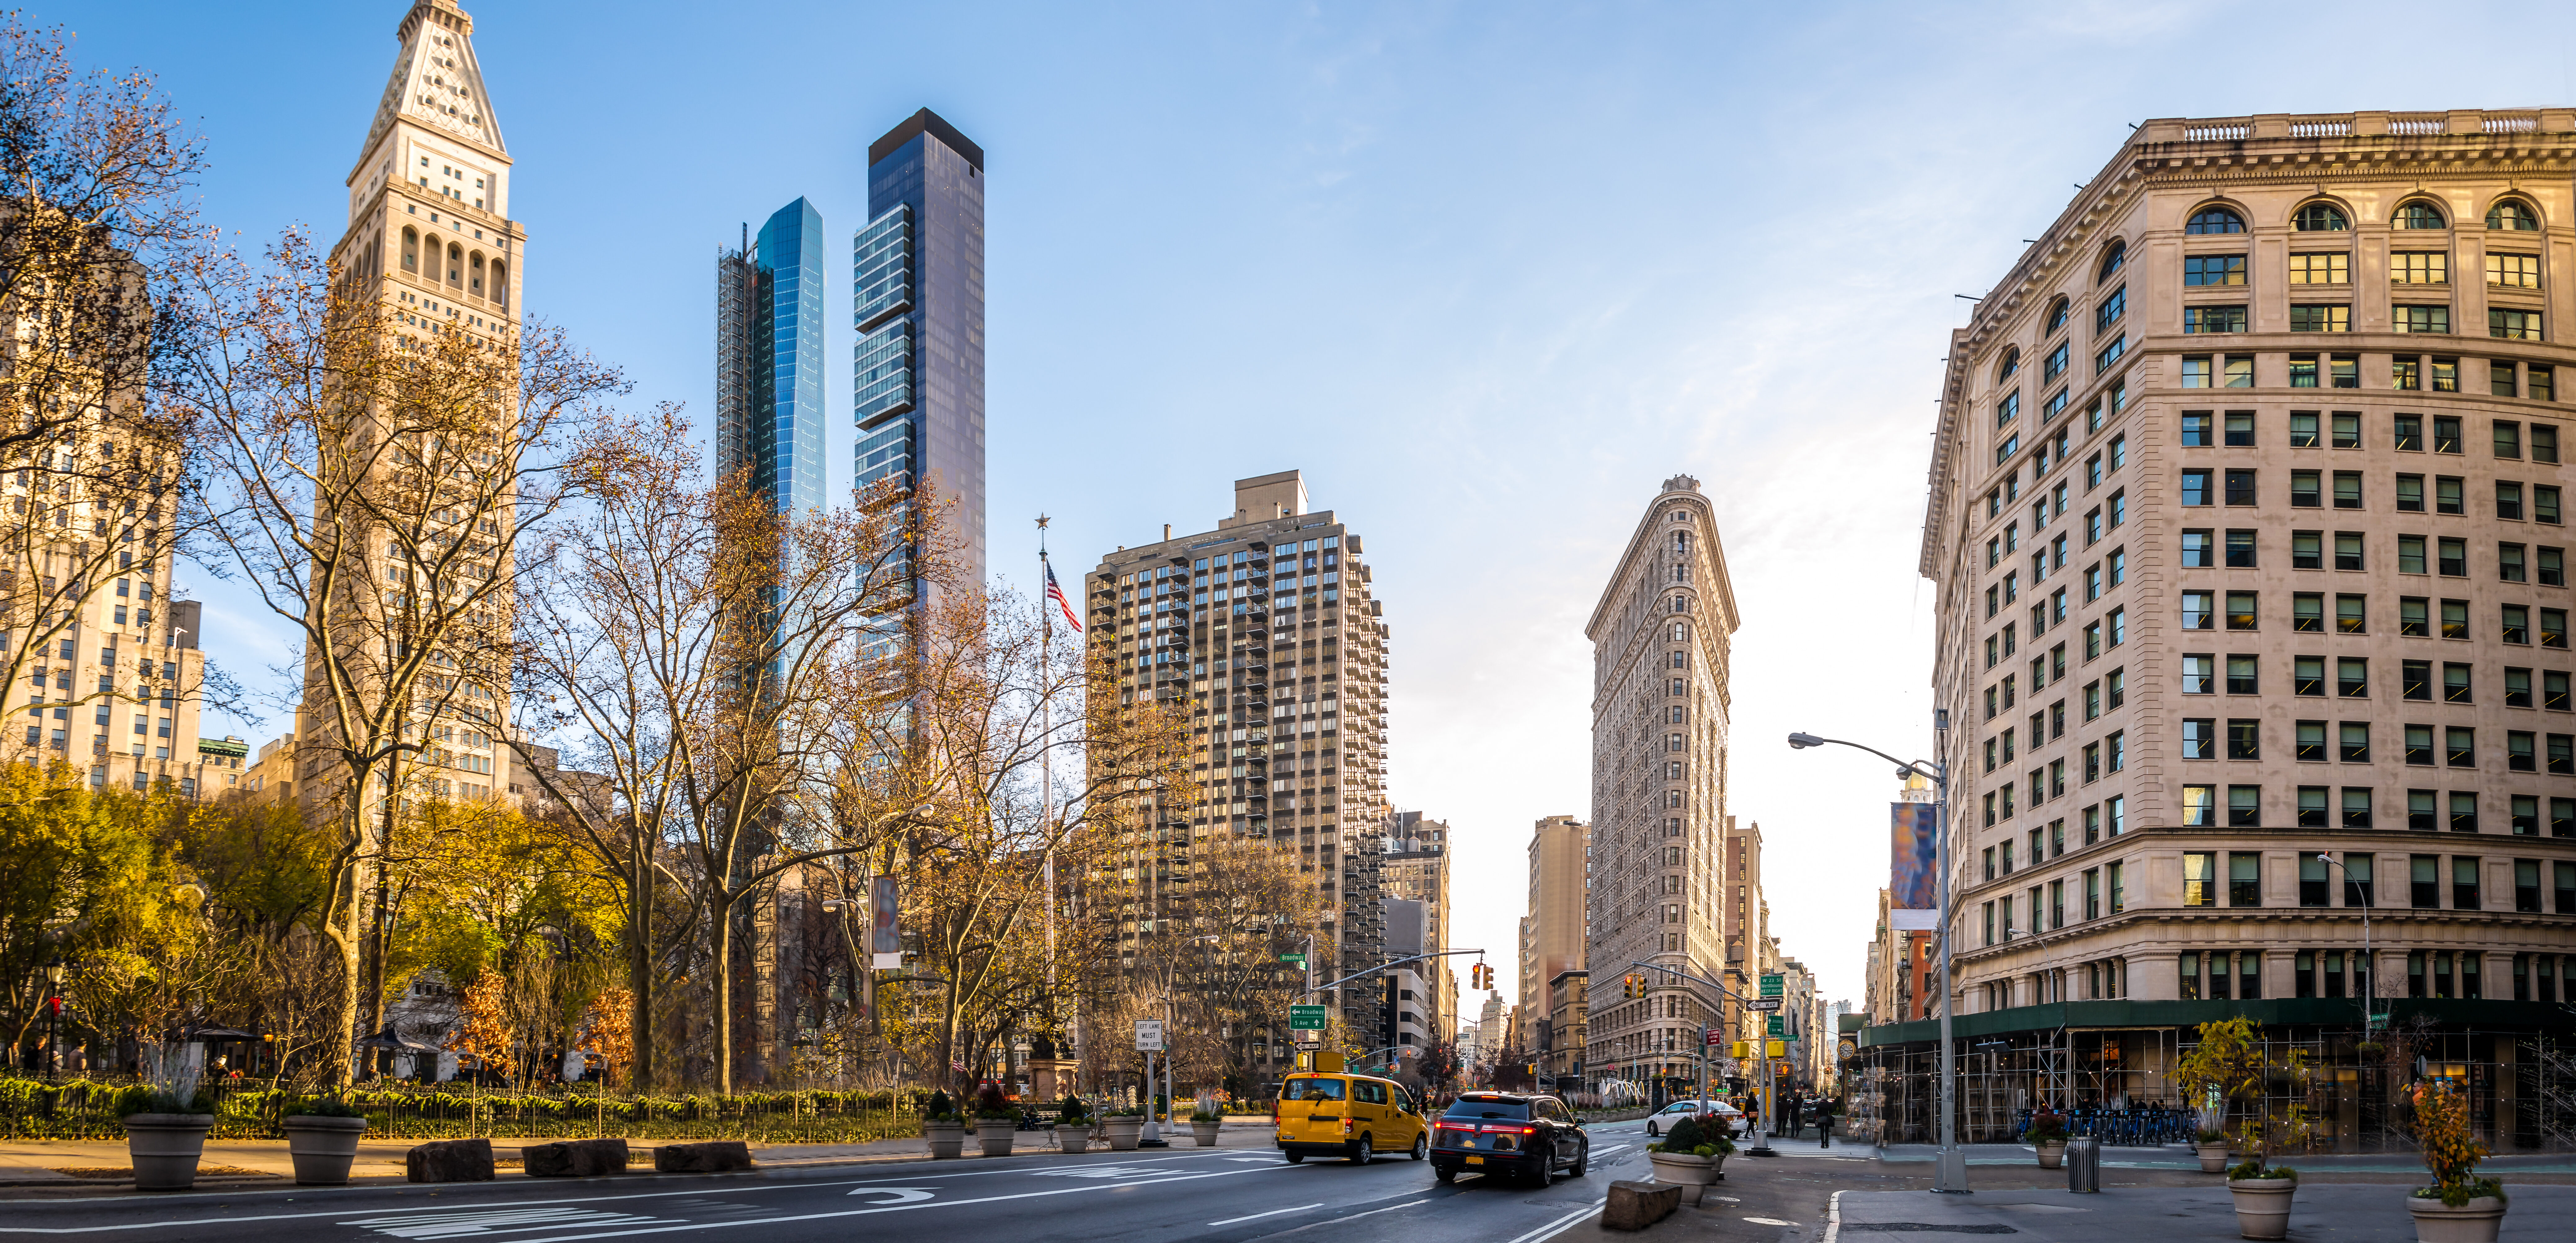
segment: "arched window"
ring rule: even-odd
[[[469,262],[469,293],[480,298],[484,293],[485,262],[481,252],[476,252],[471,255]]]
[[[2017,374],[2020,364],[2020,352],[2016,347],[2007,349],[1999,366],[1997,376],[1998,380],[2008,379]]]
[[[2061,296],[2051,305],[2046,318],[2045,334],[2054,334],[2065,326],[2069,317],[2071,303],[2068,298]]]
[[[507,310],[509,289],[506,272],[506,262],[495,260],[491,265],[491,288],[490,299],[497,307]]]
[[[2347,231],[2349,227],[2348,219],[2339,208],[2329,203],[2318,202],[2308,204],[2298,209],[2293,218],[2294,228],[2299,231]]]
[[[402,247],[401,262],[403,270],[416,273],[419,269],[419,258],[420,238],[417,230],[407,227],[402,230]]]
[[[462,288],[464,251],[460,244],[450,243],[447,249],[448,270],[446,280],[451,288]]]
[[[2097,281],[2107,281],[2121,271],[2125,262],[2125,242],[2115,241],[2108,250],[2097,272]]]
[[[2186,234],[2236,234],[2245,232],[2244,222],[2238,214],[2227,207],[2213,205],[2202,209],[2190,217],[2186,226]]]
[[[2442,229],[2447,227],[2446,220],[2440,208],[2431,202],[2419,200],[2406,203],[2399,207],[2394,218],[2394,227],[2401,229]]]
[[[2528,203],[2514,199],[2502,199],[2491,207],[2485,218],[2487,228],[2494,230],[2519,231],[2536,231],[2540,228],[2536,213]]]

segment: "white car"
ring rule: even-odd
[[[1646,1119],[1645,1132],[1650,1137],[1658,1136],[1680,1118],[1703,1114],[1714,1114],[1723,1119],[1726,1126],[1726,1133],[1731,1139],[1742,1131],[1742,1113],[1732,1105],[1719,1101],[1699,1101],[1685,1100],[1674,1102]]]

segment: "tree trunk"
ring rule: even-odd
[[[732,940],[731,912],[735,903],[730,895],[717,895],[711,903],[713,910],[713,956],[716,1039],[716,1076],[719,1093],[729,1097],[734,1091]]]
[[[324,934],[338,956],[339,986],[322,1044],[325,1086],[343,1090],[351,1084],[362,975],[360,922],[360,901],[370,872],[363,855],[346,863],[346,874],[334,895],[336,910],[328,913],[322,922]]]
[[[652,949],[653,872],[651,855],[638,834],[632,855],[632,871],[629,882],[628,949],[631,1000],[630,1017],[630,1092],[636,1095],[651,1095],[655,1085],[652,1013],[653,956]]]

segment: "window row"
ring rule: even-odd
[[[2186,447],[2253,447],[2259,443],[2259,412],[2246,410],[2210,411],[2181,411],[2178,431],[2180,444]],[[2348,411],[2323,412],[2290,410],[2286,431],[2292,448],[2319,448],[2321,430],[2327,431],[2332,448],[2363,448],[2365,415]],[[2525,458],[2526,426],[2523,420],[2495,419],[2489,421],[2489,444],[2495,458],[2518,460]],[[2426,448],[2425,415],[2401,413],[2391,416],[2391,446],[2399,451],[2422,452]],[[2559,460],[2559,429],[2555,423],[2533,421],[2528,424],[2529,460],[2556,464]],[[2431,451],[2444,454],[2462,454],[2464,444],[2462,416],[2432,415]]]
[[[2259,658],[2253,654],[2184,653],[2182,660],[2181,693],[2186,696],[2251,696],[2262,694]],[[2474,666],[2465,662],[2440,662],[2438,683],[2433,660],[2400,660],[2400,700],[2474,704]],[[2571,711],[2569,673],[2561,671],[2505,666],[2502,672],[2500,702],[2507,707]],[[2327,657],[2293,656],[2290,689],[2294,696],[2328,698]],[[2346,698],[2368,698],[2368,658],[2343,658],[2335,661],[2333,693]],[[2012,688],[2001,685],[2002,703],[2008,709],[2012,703]],[[2039,669],[2034,661],[2034,688],[2038,683]]]
[[[2000,897],[1981,903],[1982,944],[1989,946],[2010,941],[2018,935],[2033,935],[2062,928],[2070,924],[2118,915],[2126,911],[2125,862],[2113,861],[2096,868],[2086,869],[2072,877],[2033,886],[2020,894]]]
[[[2262,853],[2253,851],[2182,853],[2182,904],[2186,907],[2258,908],[2265,905],[2261,876]],[[2425,854],[2407,856],[2407,906],[2416,909],[2486,910],[2483,880],[2489,860],[2478,856]],[[2374,886],[2375,853],[2350,851],[2335,859],[2328,851],[2301,853],[2296,904],[2303,908],[2329,908],[2339,888],[2344,908],[2377,908],[2383,898]],[[2576,862],[2510,859],[2512,909],[2521,913],[2576,914]],[[2342,885],[2332,883],[2339,873]],[[2496,894],[2499,903],[2509,895]]]
[[[2187,528],[2180,532],[2179,559],[2182,568],[2259,568],[2259,535],[2255,529],[2230,529],[2223,532],[2208,528]],[[2290,531],[2290,568],[2301,570],[2333,569],[2350,572],[2367,570],[2364,532],[2341,531],[2331,532],[2332,562],[2328,563],[2329,533],[2317,530]],[[2517,541],[2499,541],[2495,566],[2498,581],[2565,586],[2565,549],[2558,546],[2531,546]],[[2427,574],[2427,547],[2436,553],[2431,562],[2440,576],[2468,577],[2468,541],[2464,538],[2437,538],[2429,544],[2422,535],[2397,535],[2399,573]],[[2010,589],[1997,599],[2009,604],[2018,592],[2018,582],[1996,584]],[[2035,580],[2045,576],[2039,553],[2033,556],[2031,568]]]
[[[2476,361],[2449,356],[2392,354],[2385,387],[2405,391],[2461,392],[2464,373],[2473,379]],[[2362,389],[2360,354],[2290,353],[2286,380],[2275,376],[2274,387]],[[2257,388],[2257,354],[2208,354],[2183,357],[2180,388]],[[2488,360],[2489,395],[2544,401],[2559,401],[2553,366],[2539,363],[2519,364],[2506,360]],[[2540,312],[2490,309],[2490,336],[2508,339],[2540,339]],[[2348,313],[2341,307],[2293,307],[2293,331],[2349,332]],[[2447,307],[2400,307],[2393,327],[2402,332],[2447,333]]]
[[[2183,718],[2178,754],[2183,760],[2261,760],[2261,722],[2259,718],[2225,718],[2223,733],[2220,718]],[[2455,768],[2477,768],[2476,727],[2401,724],[2401,755],[2406,765],[2431,767],[2439,762]],[[2532,773],[2543,770],[2544,741],[2547,772],[2576,776],[2576,735],[2506,731],[2507,770]],[[2333,758],[2348,763],[2371,763],[2370,724],[2363,722],[2339,722]],[[2327,761],[2326,721],[2296,721],[2293,726],[2296,743],[2293,756],[2302,763]]]
[[[2422,474],[2396,473],[2389,500],[2395,512],[2427,512],[2466,517],[2467,480],[2456,476],[2434,476],[2429,480]],[[2493,480],[2493,515],[2500,520],[2564,524],[2563,490],[2555,484],[2526,485],[2518,480]],[[2292,470],[2289,497],[2293,508],[2325,508],[2329,481],[2334,509],[2357,510],[2366,509],[2363,471]]]
[[[2508,194],[2493,201],[2483,219],[2488,230],[2506,232],[2539,231],[2539,213],[2527,199]],[[2345,208],[2331,201],[2313,200],[2296,207],[2287,217],[2293,230],[2303,232],[2345,232],[2352,228]],[[2445,206],[2431,199],[2415,198],[2399,203],[2388,221],[2393,229],[2411,231],[2449,229]],[[2243,217],[2235,207],[2212,203],[2195,210],[2185,222],[2187,235],[2222,235],[2248,232]],[[2104,263],[2114,271],[2125,250],[2125,243],[2113,242]]]
[[[2228,631],[2258,631],[2260,591],[2186,589],[2179,593],[2181,628],[2186,631],[2218,630],[2221,619]],[[2506,644],[2559,649],[2568,648],[2567,609],[2506,603],[2498,606],[2496,638]],[[2403,637],[2432,637],[2434,598],[2400,596],[2396,632]],[[2323,610],[2326,592],[2293,592],[2290,630],[2297,634],[2325,630]],[[2367,594],[2337,593],[2335,632],[2354,635],[2368,633]],[[2470,639],[2468,600],[2439,600],[2440,637]],[[2464,564],[2465,550],[2459,550],[2462,562],[2453,562],[2445,548],[2443,565]],[[2003,638],[2016,627],[2010,623],[1997,637]],[[2004,656],[2012,653],[2009,641],[1999,649]],[[2407,556],[2401,543],[2401,565]]]

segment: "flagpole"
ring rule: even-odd
[[[1042,816],[1052,818],[1054,811],[1052,779],[1051,690],[1043,689],[1052,677],[1051,619],[1054,603],[1044,593],[1054,586],[1047,555],[1045,537],[1050,518],[1042,513],[1036,520],[1040,540],[1041,578],[1042,675],[1041,714]],[[1052,843],[1042,857],[1042,882],[1045,890],[1047,978],[1051,1005],[1056,984],[1056,898]]]

